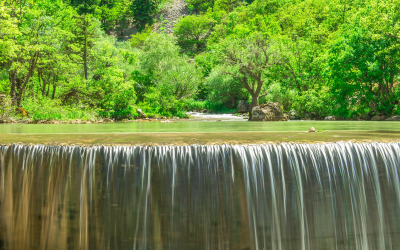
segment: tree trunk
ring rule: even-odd
[[[52,96],[52,100],[54,100],[56,91],[56,86],[57,85],[53,84],[53,91]]]
[[[252,109],[255,107],[259,105],[258,99],[258,95],[253,95],[252,97],[252,101],[249,108],[249,121],[253,120],[252,119]]]
[[[88,76],[87,61],[87,41],[85,36],[84,46],[84,50],[83,57],[84,68],[85,80],[88,80]]]
[[[11,97],[12,102],[12,106],[15,106],[16,105],[15,90],[16,86],[15,75],[15,71],[13,70],[10,71],[9,79],[11,83],[10,97]]]

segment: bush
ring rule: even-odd
[[[218,69],[218,68],[213,70],[208,78],[206,78],[206,84],[208,87],[208,99],[211,103],[218,104],[217,106],[222,105],[229,109],[233,109],[237,106],[238,100],[248,100],[248,93],[244,89],[239,82],[230,75],[223,74],[222,69]],[[217,109],[220,110],[220,108]]]
[[[174,34],[177,38],[179,45],[187,52],[195,53],[205,49],[207,39],[215,22],[214,20],[202,15],[189,15],[179,20],[179,21],[174,28]]]
[[[324,88],[318,91],[314,89],[309,90],[301,93],[296,98],[292,107],[301,117],[305,118],[322,119],[323,117],[331,115],[333,110],[332,103],[332,99],[328,88]]]
[[[0,120],[6,119],[14,114],[12,106],[11,107],[12,101],[11,99],[8,95],[1,100],[0,98]],[[0,93],[1,95],[1,91]]]
[[[66,106],[62,106],[61,101],[56,99],[57,100],[53,100],[46,98],[39,98],[35,99],[31,98],[28,98],[21,102],[22,109],[23,107],[27,112],[29,117],[31,117],[33,121],[44,120],[74,120],[78,119],[86,121],[93,120],[97,120],[97,110],[81,105],[71,106],[73,105]]]
[[[282,105],[281,106],[284,111],[289,111],[291,108],[299,92],[295,89],[287,89],[282,87],[280,83],[274,83],[269,87],[268,94],[268,95],[264,97],[259,100],[260,103],[273,102],[278,102]]]

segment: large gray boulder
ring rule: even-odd
[[[252,109],[252,116],[251,121],[286,121],[288,120],[287,116],[284,115],[281,110],[280,105],[277,101],[277,103],[269,102],[271,103],[264,104],[257,106]]]
[[[400,121],[400,116],[393,116],[391,117],[390,117],[384,120],[387,121]]]
[[[239,100],[239,103],[237,108],[237,112],[240,113],[245,113],[249,112],[249,104],[244,100]]]
[[[386,117],[383,115],[376,115],[372,117],[371,120],[372,121],[384,121]]]

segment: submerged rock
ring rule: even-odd
[[[237,112],[240,113],[245,113],[249,112],[249,104],[244,100],[240,100],[237,108]]]
[[[264,104],[257,106],[252,109],[252,117],[251,121],[286,121],[289,119],[282,113],[279,102],[275,103],[271,102],[270,103]]]
[[[387,121],[399,121],[400,120],[400,116],[394,116],[390,117],[384,120]]]
[[[384,121],[386,117],[383,115],[376,115],[372,117],[371,120],[372,121]]]

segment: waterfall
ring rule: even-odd
[[[211,145],[172,146],[95,146],[91,147],[30,145],[0,145],[0,249],[10,250],[39,249],[131,249],[138,250],[185,249],[292,250],[353,250],[400,249],[400,184],[399,179],[400,143],[341,143],[309,144]]]

